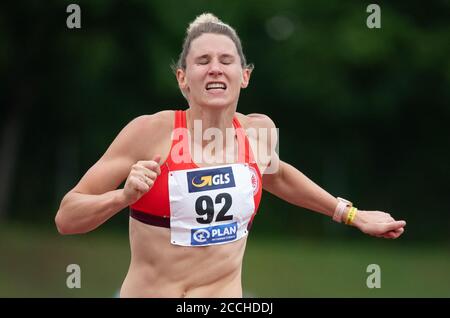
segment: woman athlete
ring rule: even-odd
[[[257,114],[244,115],[236,112],[240,90],[248,86],[252,69],[247,63],[238,37],[234,29],[209,13],[200,16],[189,26],[180,57],[175,69],[179,87],[189,106],[187,110],[168,110],[135,118],[120,132],[104,154],[86,173],[75,187],[64,196],[55,219],[58,231],[62,234],[86,233],[95,229],[124,208],[130,207],[129,229],[131,253],[131,262],[120,292],[120,297],[242,297],[241,268],[248,234],[259,205],[263,189],[292,204],[329,216],[335,220],[355,227],[369,235],[386,238],[397,238],[403,233],[406,222],[394,220],[387,212],[357,210],[350,201],[332,196],[292,166],[280,160],[274,150],[276,141],[269,137],[275,126],[269,116]],[[262,153],[269,153],[269,158],[263,158]],[[124,188],[117,189],[125,179]],[[270,149],[265,152],[258,149]]]

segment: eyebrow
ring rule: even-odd
[[[197,61],[201,59],[210,58],[210,54],[203,54],[203,55],[196,57],[195,60]],[[225,53],[219,56],[219,58],[230,58],[234,59],[234,55],[229,54]]]

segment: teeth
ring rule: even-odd
[[[208,84],[206,88],[208,89],[212,89],[219,88],[225,89],[225,85],[222,83],[211,83],[209,84]]]

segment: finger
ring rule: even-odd
[[[395,232],[391,231],[392,232],[389,232],[387,236],[389,239],[393,239],[396,238],[397,234]]]
[[[154,156],[152,160],[159,164],[160,164],[161,157],[162,156],[158,154]]]
[[[386,232],[387,233],[383,233],[383,235],[385,235],[391,233],[398,234],[403,232],[403,228],[399,228],[399,229],[394,230]]]
[[[160,170],[159,163],[155,161],[151,160],[149,161],[139,161],[138,164],[150,170],[155,171],[159,176],[160,174]]]
[[[156,172],[156,171],[159,167],[159,166],[155,161],[151,160],[146,160],[148,161],[139,161],[137,164],[137,165]]]
[[[158,164],[155,170],[152,170],[159,176],[161,173],[160,167]]]
[[[140,181],[146,184],[150,187],[152,187],[154,183],[154,179],[151,178],[146,175],[140,175],[138,178]],[[156,173],[153,172],[154,177],[156,178]]]
[[[405,229],[401,228],[394,231],[391,231],[385,234],[384,236],[385,238],[394,239],[398,238],[404,231],[404,230]]]
[[[395,236],[395,232],[393,231],[388,231],[390,232],[386,232],[380,235],[381,238],[391,239],[392,238]]]
[[[133,167],[133,168],[135,175],[142,176],[140,175],[145,175],[150,176],[153,172],[154,174],[153,170],[147,168],[142,165],[138,164],[134,166]]]
[[[394,232],[395,236],[394,235],[394,239],[399,237],[400,236],[404,233],[404,228],[402,228]]]
[[[139,183],[138,182],[134,188],[135,190],[141,194],[148,192],[149,188],[150,187],[146,184],[142,182]]]
[[[153,166],[150,168],[158,174],[156,175],[160,175],[161,171],[160,172],[160,167],[161,155],[158,154],[153,157],[153,159],[149,162],[153,162],[155,163],[151,165]]]
[[[400,228],[394,231],[394,233],[399,234],[403,233],[404,232],[404,228],[402,228],[404,227]]]
[[[147,178],[152,179],[150,180],[155,180],[157,176],[157,173],[152,170],[146,168],[142,166],[137,166],[134,168],[133,175],[144,180]]]
[[[150,171],[146,173],[145,176],[149,179],[153,181],[156,179],[157,175],[157,173],[153,171]]]
[[[153,161],[157,163],[158,167],[154,170],[157,174],[158,175],[160,175],[161,171],[160,172],[160,167],[159,165],[161,164],[160,160],[161,162],[161,155],[158,154],[154,156]]]
[[[154,182],[154,181],[150,179],[149,180],[148,178],[146,183],[149,187],[149,190],[152,186],[153,188]]]
[[[390,233],[389,231],[386,235],[387,238],[392,239],[397,238],[401,233],[396,232],[392,231]]]
[[[384,224],[383,225],[383,232],[387,232],[396,230],[405,226],[406,224],[406,222],[402,220],[403,221],[397,221]]]
[[[141,193],[146,193],[150,189],[149,185],[145,182],[137,178],[136,178],[132,180],[132,188],[137,191]]]

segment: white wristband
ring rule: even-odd
[[[338,201],[339,201],[336,207],[335,211],[333,215],[333,220],[339,223],[341,223],[343,214],[346,208],[346,207],[350,207],[353,205],[352,202],[349,201],[342,198],[338,197]]]

